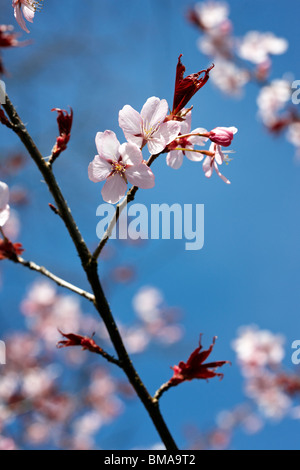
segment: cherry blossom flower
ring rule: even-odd
[[[8,203],[9,201],[9,189],[6,183],[0,181],[0,227],[2,227],[5,225],[9,218],[10,212],[10,208]]]
[[[174,373],[173,377],[169,380],[168,384],[171,386],[177,385],[185,381],[189,381],[193,379],[203,379],[207,380],[213,378],[217,376],[221,378],[223,377],[223,374],[217,373],[216,369],[230,362],[226,361],[218,361],[204,364],[204,361],[208,358],[212,351],[215,343],[216,337],[214,338],[212,343],[208,350],[202,351],[201,337],[200,335],[199,347],[195,349],[188,359],[186,363],[182,361],[176,366],[172,367]]]
[[[218,168],[218,165],[221,165],[224,161],[228,160],[228,156],[224,155],[221,149],[221,146],[216,144],[212,142],[211,147],[210,145],[209,151],[212,155],[207,155],[203,163],[203,170],[207,178],[211,178],[214,169],[218,175],[226,184],[230,184],[230,181],[223,175],[221,173]]]
[[[116,203],[125,195],[128,180],[134,186],[144,189],[152,188],[155,183],[153,174],[151,170],[143,160],[142,154],[139,148],[135,143],[131,142],[120,145],[114,132],[109,131],[98,132],[96,136],[96,146],[99,153],[89,165],[88,172],[90,180],[94,182],[100,182],[106,180],[105,184],[102,190],[102,196],[105,202]]]
[[[66,110],[62,110],[58,108],[55,108],[50,111],[57,111],[58,115],[57,120],[59,131],[59,135],[56,140],[56,142],[52,150],[52,158],[53,160],[57,158],[61,152],[65,150],[70,139],[71,135],[71,131],[73,119],[73,111],[70,107],[70,114]]]
[[[282,54],[287,51],[288,45],[288,41],[282,38],[278,38],[272,33],[261,33],[257,31],[249,31],[239,43],[237,50],[238,55],[243,59],[247,60],[255,64],[258,64],[270,61],[269,60],[269,55],[278,55]]]
[[[249,72],[245,70],[238,67],[230,61],[217,59],[215,62],[215,68],[211,78],[214,85],[218,87],[221,91],[227,94],[238,97],[241,96],[243,88],[250,80],[250,76]]]
[[[175,87],[172,112],[169,117],[170,119],[174,119],[186,105],[199,89],[203,87],[207,82],[209,78],[209,74],[212,69],[215,66],[213,65],[207,69],[198,72],[184,77],[185,67],[181,61],[182,54],[180,54],[178,60],[176,70]],[[202,73],[205,76],[201,77]]]
[[[26,20],[31,23],[32,23],[36,11],[40,9],[43,6],[41,5],[43,0],[37,1],[39,0],[13,0],[12,5],[14,9],[14,15],[18,23],[23,30],[28,33],[30,32],[27,27],[25,21]]]
[[[236,134],[238,130],[236,127],[217,127],[209,132],[207,135],[211,141],[221,146],[226,147],[230,146],[234,136],[234,134]]]
[[[169,143],[175,139],[179,132],[180,128],[177,122],[164,122],[168,112],[168,104],[166,100],[161,100],[156,97],[151,97],[145,103],[140,114],[129,105],[125,105],[119,113],[119,124],[123,131],[125,136],[128,141],[135,144],[142,149],[147,144],[149,152],[153,155],[161,153]]]
[[[182,166],[183,158],[185,156],[192,161],[200,161],[204,158],[200,153],[191,151],[195,145],[203,146],[207,140],[207,137],[200,136],[196,134],[203,134],[207,133],[207,130],[203,128],[198,128],[192,131],[191,130],[191,111],[189,111],[184,120],[180,122],[180,133],[176,139],[168,145],[168,150],[170,150],[166,158],[167,164],[174,169],[178,169]],[[177,148],[181,149],[183,150],[177,150]],[[184,149],[188,149],[185,151]]]

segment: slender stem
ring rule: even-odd
[[[95,300],[95,296],[76,286],[55,275],[42,266],[40,266],[33,262],[24,260],[22,257],[18,257],[12,260],[30,269],[39,273],[53,281],[58,285],[67,289],[83,297],[92,302],[96,301]]]
[[[112,232],[116,225],[119,219],[120,215],[124,209],[130,202],[134,200],[135,195],[139,188],[137,186],[133,186],[128,190],[127,194],[121,203],[119,203],[116,207],[115,213],[110,222],[107,229],[104,234],[101,240],[93,254],[93,260],[97,260],[100,255],[102,250],[111,236]],[[162,152],[155,155],[151,155],[147,162],[147,166],[148,164],[149,168],[156,159]]]
[[[118,355],[119,363],[146,409],[163,442],[168,450],[178,450],[176,444],[162,416],[159,408],[158,401],[153,399],[147,390],[133,365],[125,347],[123,341],[112,314],[107,300],[102,288],[98,273],[98,269],[97,258],[90,253],[74,220],[68,205],[63,196],[52,171],[51,166],[45,161],[25,127],[8,97],[6,95],[6,102],[3,106],[13,125],[13,130],[19,137],[23,143],[42,174],[47,185],[56,203],[60,215],[72,239],[91,287],[94,294],[94,303],[95,307],[105,324],[112,342]],[[150,166],[158,155],[155,155],[150,157],[147,163]],[[131,195],[133,198],[138,188],[133,187]]]
[[[154,395],[153,399],[156,401],[158,401],[164,393],[170,389],[170,388],[174,386],[168,382],[166,382],[158,389]]]

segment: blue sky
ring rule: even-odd
[[[201,429],[211,426],[216,414],[244,400],[241,377],[230,345],[240,325],[255,324],[286,336],[286,365],[291,368],[291,342],[300,338],[299,304],[300,300],[299,280],[300,268],[299,234],[300,166],[295,163],[292,147],[282,138],[273,139],[256,119],[256,87],[250,84],[242,101],[226,98],[209,83],[193,99],[193,127],[237,126],[239,131],[234,141],[235,158],[223,171],[233,184],[226,186],[216,175],[209,181],[204,177],[201,166],[186,160],[181,170],[175,171],[166,166],[164,157],[155,162],[156,185],[155,189],[138,193],[137,203],[205,204],[205,245],[201,251],[185,252],[184,241],[149,241],[142,253],[131,250],[119,254],[125,260],[138,263],[138,279],[130,286],[118,287],[111,300],[112,310],[125,323],[130,323],[132,296],[141,285],[150,284],[159,287],[164,293],[169,304],[178,306],[185,310],[184,321],[186,335],[181,343],[162,352],[153,350],[134,359],[138,369],[151,391],[169,378],[169,366],[187,357],[197,344],[199,332],[204,333],[204,344],[208,345],[215,334],[219,337],[212,358],[232,360],[233,366],[225,370],[225,378],[221,383],[216,380],[208,384],[195,381],[172,390],[162,399],[162,410],[180,446],[184,445],[183,427],[193,422]],[[96,241],[96,208],[101,202],[101,185],[95,185],[87,179],[87,166],[95,154],[94,138],[97,131],[112,129],[120,140],[124,139],[118,124],[118,112],[126,103],[139,110],[150,95],[165,98],[172,104],[175,70],[178,55],[182,52],[188,74],[208,67],[209,61],[196,48],[197,31],[185,21],[185,12],[192,2],[183,0],[90,0],[83,2],[78,0],[46,1],[31,28],[31,46],[5,52],[4,59],[11,76],[6,79],[7,91],[43,153],[49,154],[57,132],[55,117],[50,108],[72,106],[74,110],[74,128],[68,150],[56,163],[56,173],[86,240],[91,247]],[[61,276],[70,276],[70,280],[81,285],[85,282],[72,246],[63,228],[47,209],[49,196],[33,164],[29,163],[16,182],[25,182],[31,193],[32,204],[21,211],[22,229],[21,237],[28,258],[45,265]],[[287,53],[274,59],[272,77],[279,77],[290,71],[296,79],[300,77],[298,34],[299,1],[291,0],[284,4],[270,0],[229,0],[236,35],[242,35],[249,30],[272,31],[277,35],[288,39],[290,46]],[[268,424],[260,434],[250,437],[238,432],[232,446],[239,449],[295,449],[300,446],[296,437],[299,423],[288,420],[278,424]],[[14,312],[1,325],[12,328],[23,324],[18,311],[19,302],[34,276],[6,263],[4,267],[4,287],[1,293],[1,310]],[[135,402],[129,409],[141,426],[124,444],[128,448],[157,442],[156,433],[141,406]],[[14,136],[1,130],[0,151],[19,147]],[[104,436],[99,435],[99,442],[112,449],[117,444],[112,429]],[[1,23],[14,22],[9,1],[3,9]],[[121,429],[127,429],[129,411],[115,424]]]

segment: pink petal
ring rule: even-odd
[[[204,156],[204,155],[198,152],[188,151],[186,151],[185,154],[188,159],[195,162],[201,162],[203,160]]]
[[[140,165],[129,167],[126,171],[126,176],[129,182],[135,186],[137,186],[142,189],[149,189],[155,186],[155,178],[153,173],[149,167],[144,163],[141,163]]]
[[[169,121],[162,124],[158,129],[152,136],[148,142],[148,146],[149,152],[153,155],[157,154],[163,151],[167,145],[171,142],[176,139],[180,131],[180,124],[175,121]]]
[[[127,165],[138,165],[142,163],[143,159],[142,153],[140,149],[136,144],[130,142],[126,143],[125,143],[120,146],[120,153],[122,157],[122,161]]]
[[[10,208],[8,204],[3,210],[0,210],[0,227],[3,227],[8,220],[10,215]]]
[[[143,107],[141,112],[141,116],[143,120],[144,129],[148,130],[156,127],[163,122],[168,112],[168,104],[165,99],[161,100],[156,97],[150,97],[146,102]]]
[[[104,131],[106,132],[98,132],[95,139],[98,152],[100,156],[106,159],[110,160],[117,161],[119,157],[119,150],[120,144],[114,132],[109,130]]]
[[[9,189],[6,183],[2,182],[0,182],[0,211],[5,209],[9,201]]]
[[[203,164],[203,170],[205,174],[206,177],[209,178],[212,176],[213,170],[211,163],[211,157],[207,156],[204,161]]]
[[[107,179],[102,189],[101,193],[104,201],[110,203],[114,204],[118,202],[119,200],[123,198],[126,192],[127,186],[123,178],[118,174],[114,174]]]
[[[24,16],[24,18],[28,21],[32,23],[33,22],[34,14],[35,16],[35,11],[30,8],[24,4],[22,6],[22,12]]]
[[[89,164],[88,169],[88,175],[90,180],[96,183],[105,180],[109,175],[112,170],[112,167],[110,163],[106,161],[103,157],[96,155],[93,161]]]
[[[179,150],[174,150],[170,152],[169,152],[166,158],[167,165],[173,168],[174,169],[178,169],[181,167],[183,160],[183,152]]]
[[[238,130],[237,128],[232,126],[232,127],[227,128],[230,130],[228,131],[230,131],[234,134],[235,134],[239,131]]]
[[[223,163],[224,159],[224,155],[222,151],[220,146],[218,145],[216,145],[215,154],[215,160],[217,163],[217,164],[221,165]]]
[[[192,114],[190,110],[186,116],[184,121],[180,122],[180,132],[182,135],[187,134],[191,132],[191,122]],[[184,111],[184,110],[185,109],[181,110]]]
[[[25,32],[30,33],[30,32],[26,26],[25,21],[21,12],[21,5],[19,4],[17,4],[14,9],[14,15],[19,25]]]
[[[126,138],[128,140],[135,143],[140,147],[141,147],[143,141],[142,132],[142,128],[143,122],[141,117],[139,113],[129,105],[125,105],[119,113],[119,125],[123,131]]]

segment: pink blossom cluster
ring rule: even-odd
[[[245,392],[247,396],[253,400],[264,417],[278,420],[286,416],[294,416],[293,398],[300,393],[300,377],[294,373],[288,373],[283,370],[282,362],[284,358],[284,338],[280,335],[275,335],[267,330],[261,330],[254,326],[250,326],[241,329],[238,336],[234,341],[232,345],[236,353],[238,363],[245,378]]]
[[[210,57],[215,64],[215,70],[211,77],[213,82],[223,93],[238,97],[242,95],[245,86],[250,82],[256,83],[260,88],[257,100],[258,114],[263,123],[270,132],[275,133],[286,131],[286,139],[297,148],[297,155],[300,155],[300,118],[291,103],[292,85],[289,79],[285,78],[277,79],[271,79],[272,57],[284,54],[288,48],[288,41],[270,32],[249,31],[242,37],[235,37],[234,32],[234,27],[229,17],[230,10],[228,2],[208,0],[196,4],[188,13],[188,19],[202,33],[197,42],[198,47],[202,53]]]

